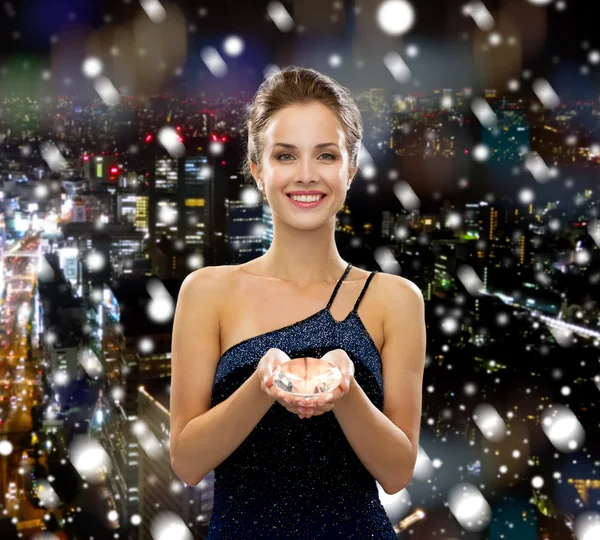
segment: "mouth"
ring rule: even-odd
[[[326,195],[322,195],[318,200],[309,202],[303,202],[295,200],[288,194],[287,196],[294,205],[300,208],[311,208],[319,206],[326,197]]]

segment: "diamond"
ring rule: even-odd
[[[335,366],[327,361],[315,358],[306,357],[293,359],[278,365],[273,372],[273,385],[280,390],[296,396],[311,397],[315,397],[331,391],[340,384],[342,377],[340,370]]]

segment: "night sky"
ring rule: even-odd
[[[267,0],[210,0],[201,2],[172,1],[184,14],[188,30],[188,53],[180,80],[190,90],[201,87],[209,93],[236,94],[240,89],[252,95],[262,80],[264,67],[271,62],[280,66],[293,63],[322,70],[357,92],[377,86],[393,92],[427,91],[432,88],[472,86],[476,90],[485,87],[497,87],[526,68],[535,76],[547,77],[561,97],[572,99],[598,99],[598,65],[588,64],[588,52],[600,45],[590,2],[565,0],[566,8],[560,12],[556,1],[547,5],[533,5],[527,0],[485,0],[485,4],[496,20],[499,33],[506,29],[502,22],[510,19],[510,33],[520,36],[521,66],[503,69],[500,49],[490,51],[496,59],[482,57],[486,66],[495,65],[500,72],[499,79],[482,80],[482,68],[474,60],[474,50],[489,33],[479,30],[472,19],[462,14],[461,9],[466,2],[454,0],[421,0],[412,3],[416,11],[416,23],[404,37],[393,37],[382,34],[375,21],[375,11],[381,2],[377,0],[348,0],[336,4],[335,0],[283,1],[295,21],[306,26],[307,33],[281,33],[266,14]],[[141,10],[138,0],[15,0],[2,3],[0,11],[1,66],[11,66],[26,57],[41,67],[50,67],[51,36],[62,36],[67,32],[89,35],[96,29],[114,27],[131,21]],[[228,60],[229,76],[215,80],[199,57],[199,51],[206,45],[219,46],[225,36],[238,34],[246,43],[242,57]],[[393,79],[381,60],[386,51],[395,50],[402,54],[406,44],[417,44],[420,55],[408,62],[414,77],[410,84],[400,85]],[[334,68],[329,65],[328,58],[334,52],[345,58],[342,66]],[[360,58],[366,65],[358,71],[353,63]],[[329,19],[334,12],[340,14],[340,20],[334,24]],[[590,73],[582,74],[579,69],[587,63]],[[358,6],[361,11],[357,16],[347,17]],[[75,51],[83,54],[83,47],[74,44]],[[198,14],[201,7],[206,9],[205,17]],[[74,83],[71,94],[81,89]]]

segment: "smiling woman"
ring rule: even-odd
[[[188,276],[180,289],[173,326],[170,447],[172,469],[182,481],[196,486],[213,468],[215,473],[214,505],[207,540],[259,538],[396,539],[396,534],[379,497],[377,482],[388,495],[400,491],[411,479],[417,455],[425,342],[423,300],[417,288],[401,277],[354,267],[340,257],[335,241],[336,221],[357,171],[362,132],[360,113],[349,91],[325,75],[311,69],[290,67],[269,77],[260,87],[248,113],[248,150],[245,171],[263,193],[273,219],[273,239],[265,255],[232,267],[201,268]],[[301,395],[273,382],[286,362],[303,363],[317,359],[336,368],[335,379],[324,391]]]
[[[362,136],[362,120],[351,93],[328,77],[311,69],[290,67],[264,81],[247,116],[248,136],[248,152],[242,169],[248,180],[259,177],[261,166],[272,173],[278,172],[287,176],[298,173],[297,168],[303,165],[302,174],[318,174],[300,159],[304,153],[310,158],[310,162],[322,173],[326,171],[329,178],[336,176],[342,180],[351,180],[358,169],[358,157]],[[268,203],[267,186],[258,181],[257,186],[263,193],[263,200]],[[297,129],[299,119],[308,129],[300,133]],[[289,140],[291,133],[302,145]]]

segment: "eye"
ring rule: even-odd
[[[277,160],[285,161],[289,161],[289,159],[280,159],[283,158],[285,156],[293,157],[291,154],[287,153],[282,153],[277,156]],[[325,153],[318,157],[328,156],[328,159],[326,160],[334,160],[337,158],[333,155],[328,153]]]

